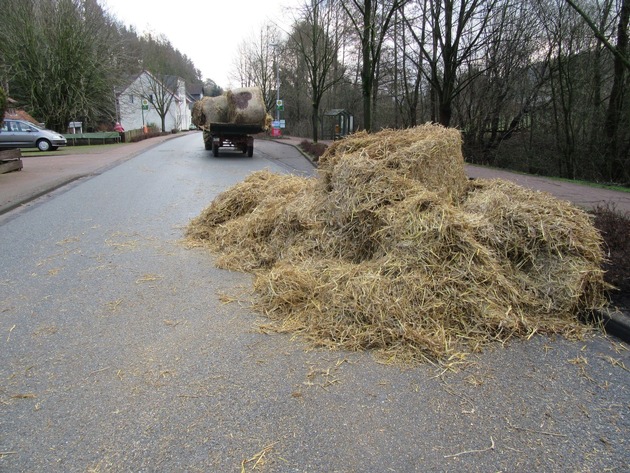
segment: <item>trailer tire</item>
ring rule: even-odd
[[[253,145],[249,145],[247,148],[247,155],[248,157],[252,157],[253,155],[254,146]]]
[[[204,144],[205,150],[211,150],[212,148],[212,143],[210,142],[205,141]]]
[[[219,153],[219,146],[216,144],[214,144],[212,148],[214,157],[218,157]]]

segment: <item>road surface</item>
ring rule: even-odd
[[[263,332],[258,326],[265,321],[245,304],[252,276],[215,269],[212,256],[200,248],[188,248],[182,240],[185,227],[217,194],[255,170],[290,171],[279,157],[281,144],[257,144],[253,159],[239,153],[212,158],[195,134],[171,140],[89,179],[79,180],[48,197],[35,202],[0,223],[3,261],[0,270],[0,471],[23,472],[197,471],[202,472],[412,472],[477,471],[544,472],[629,471],[630,355],[625,344],[597,335],[581,342],[537,336],[526,342],[516,341],[476,355],[460,371],[443,373],[433,366],[406,368],[381,364],[369,354],[311,349],[302,340]]]

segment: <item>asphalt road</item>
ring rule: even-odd
[[[196,472],[537,472],[630,471],[630,354],[628,346],[596,334],[581,342],[535,336],[530,341],[516,341],[476,355],[458,372],[441,373],[433,366],[405,368],[380,364],[368,354],[311,349],[300,340],[259,330],[262,319],[243,302],[252,285],[250,275],[215,269],[212,256],[200,248],[187,248],[182,241],[184,227],[221,191],[258,169],[289,172],[277,143],[258,144],[253,159],[237,153],[212,159],[195,134],[168,141],[88,180],[79,180],[0,223],[3,246],[0,280],[0,472]]]

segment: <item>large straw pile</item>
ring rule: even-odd
[[[354,350],[375,349],[388,357],[421,360],[444,360],[492,342],[539,333],[575,334],[585,329],[578,321],[579,313],[605,305],[600,238],[586,213],[547,194],[530,191],[504,181],[468,181],[465,174],[459,131],[427,125],[403,131],[385,131],[373,134],[360,133],[332,145],[320,161],[320,178],[310,179],[258,171],[219,196],[188,227],[188,238],[205,243],[219,255],[218,266],[255,273],[259,307],[273,320],[277,330],[301,332],[317,344]]]

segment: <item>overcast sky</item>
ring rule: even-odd
[[[154,0],[98,0],[104,9],[129,26],[134,26],[138,34],[148,31],[165,35],[174,47],[187,56],[201,72],[203,79],[212,79],[221,87],[226,88],[230,86],[229,76],[234,67],[234,60],[240,43],[258,32],[267,21],[273,21],[286,31],[291,26],[293,15],[289,7],[301,4],[301,0],[177,0],[169,2],[158,2]]]

